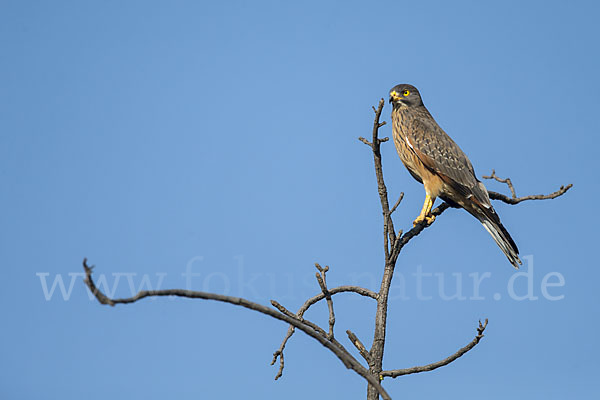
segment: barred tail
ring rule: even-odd
[[[519,251],[515,243],[508,232],[501,223],[498,216],[493,209],[485,209],[482,216],[481,214],[476,216],[480,221],[484,227],[489,233],[514,267],[518,269],[522,263],[519,257]]]

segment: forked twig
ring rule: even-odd
[[[495,172],[493,169],[491,175],[487,176],[482,176],[483,179],[493,179],[499,182],[506,184],[511,192],[512,197],[509,197],[503,194],[491,191],[488,191],[490,199],[503,201],[508,204],[514,205],[527,200],[540,200],[553,199],[563,195],[570,189],[573,187],[573,184],[563,185],[556,191],[552,193],[544,195],[543,194],[518,197],[517,198],[516,191],[510,178],[503,179],[498,177]]]

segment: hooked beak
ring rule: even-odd
[[[395,91],[391,91],[390,93],[389,102],[390,103],[401,100],[401,98],[400,94]]]

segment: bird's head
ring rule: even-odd
[[[389,102],[395,106],[404,106],[411,107],[423,105],[423,103],[419,91],[413,86],[409,84],[399,84],[392,88],[390,92]]]

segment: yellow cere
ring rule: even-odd
[[[403,94],[405,97],[409,95],[410,93],[410,91],[409,90],[405,90],[403,93]]]

